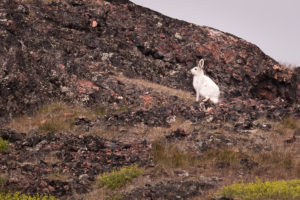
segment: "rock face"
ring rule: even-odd
[[[283,68],[275,61],[263,53],[258,47],[232,35],[207,27],[199,26],[167,17],[145,8],[136,5],[126,0],[120,1],[89,0],[39,1],[3,0],[0,4],[0,109],[0,117],[28,112],[45,102],[55,99],[84,103],[88,105],[113,103],[118,100],[111,94],[118,89],[111,88],[119,82],[109,82],[108,77],[113,74],[123,73],[127,77],[144,79],[170,87],[192,92],[191,75],[188,70],[195,65],[200,57],[206,60],[205,72],[221,87],[223,101],[231,97],[271,99],[279,97],[292,102],[299,102],[300,90],[300,69],[292,70]]]
[[[207,27],[203,27],[170,18],[124,0],[0,0],[0,137],[9,141],[9,151],[0,152],[0,190],[10,190],[25,193],[48,193],[64,199],[93,199],[85,196],[93,193],[95,183],[99,174],[123,167],[134,163],[146,168],[141,181],[135,181],[132,189],[124,191],[122,199],[186,199],[211,195],[211,189],[221,188],[222,180],[229,182],[245,178],[268,175],[270,165],[260,166],[253,156],[262,151],[269,152],[284,148],[282,144],[289,145],[288,151],[296,155],[299,151],[300,144],[298,127],[300,115],[300,68],[290,69],[281,66],[257,47],[235,36]],[[220,148],[234,148],[235,163],[220,160],[213,164],[201,162],[193,167],[182,170],[161,168],[154,160],[155,141],[170,144],[170,148],[163,151],[192,153],[182,155],[192,159],[202,157],[207,151]],[[209,102],[199,105],[195,100],[190,69],[196,65],[200,58],[205,58],[205,72],[219,85],[221,92],[221,102],[216,105]],[[96,118],[85,116],[84,112],[74,115],[77,111],[73,110],[58,114],[46,113],[44,118],[34,120],[35,116],[21,118],[20,126],[31,125],[31,118],[35,123],[26,130],[18,128],[9,117],[33,112],[41,105],[53,101],[76,103],[93,108],[89,110]],[[62,129],[41,134],[39,127],[49,121],[64,121],[72,126],[69,130]],[[295,177],[294,172],[299,172],[299,168],[285,165],[284,169],[280,168],[274,179],[290,179]],[[294,131],[275,136],[267,131],[277,128],[273,121],[285,121]],[[223,173],[222,169],[229,170],[231,165],[239,167],[231,173]],[[242,154],[235,155],[237,149],[242,150]],[[297,167],[297,157],[292,161]]]

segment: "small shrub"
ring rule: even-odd
[[[131,181],[132,181],[132,179],[142,174],[143,172],[143,170],[136,165],[132,165],[119,169],[121,170],[113,170],[112,172],[108,173],[103,173],[103,174],[98,176],[99,184],[101,187],[106,186],[111,189],[114,189],[119,188],[123,186],[127,183]]]
[[[165,166],[168,167],[174,168],[185,167],[193,166],[196,164],[197,160],[195,156],[191,153],[181,151],[176,145],[159,142],[154,142],[153,145],[153,150],[152,155],[153,153],[153,159],[156,164],[160,164]]]
[[[263,182],[258,179],[254,182],[248,183],[236,183],[222,188],[220,193],[216,194],[226,197],[231,198],[235,198],[241,200],[266,200],[264,199],[273,200],[295,200],[300,198],[300,179],[296,179],[287,181],[281,180],[283,181],[274,181],[268,182],[270,181]]]
[[[0,191],[0,199],[3,200],[60,200],[54,197],[55,196],[47,195],[43,195],[37,194],[32,196],[19,193],[20,192],[14,193],[1,193]]]
[[[0,152],[4,152],[9,150],[9,142],[7,140],[3,140],[2,136],[1,138],[0,136]]]

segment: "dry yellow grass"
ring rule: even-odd
[[[154,142],[153,147],[153,159],[156,164],[161,165],[165,167],[176,168],[184,168],[191,167],[195,166],[198,162],[197,158],[194,153],[190,152],[186,152],[181,149],[175,144],[165,143],[167,142],[156,141],[158,142]]]
[[[5,128],[10,128],[16,130],[16,131],[25,133],[33,129],[38,130],[41,132],[62,131],[72,128],[74,118],[79,117],[85,117],[89,119],[95,119],[98,114],[94,111],[83,107],[78,105],[69,105],[63,102],[54,102],[47,105],[42,106],[39,110],[32,115],[31,116],[27,115],[22,116],[12,119],[10,123]]]
[[[120,75],[118,76],[112,76],[116,79],[122,82],[127,84],[131,84],[135,85],[139,87],[143,87],[150,88],[159,93],[161,93],[168,96],[176,96],[184,100],[192,102],[195,100],[193,96],[192,96],[190,92],[187,92],[182,90],[170,88],[165,86],[141,79],[133,79],[125,77],[125,76]]]

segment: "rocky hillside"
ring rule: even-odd
[[[0,182],[0,189],[30,193],[49,193],[61,199],[98,199],[93,193],[104,194],[93,187],[98,174],[135,163],[146,169],[140,181],[121,190],[122,199],[170,199],[209,198],[209,194],[232,181],[251,180],[256,176],[266,179],[283,178],[299,178],[299,164],[300,68],[290,69],[282,66],[265,54],[256,46],[238,37],[209,27],[199,26],[167,17],[161,14],[134,4],[126,0],[0,0],[0,136],[10,142],[10,150],[2,153],[0,160],[0,179],[5,176],[5,181]],[[201,106],[195,102],[190,69],[197,64],[200,58],[205,58],[205,71],[221,88],[221,102],[214,106],[208,102]],[[176,152],[189,160],[196,158],[202,162],[195,164],[189,162],[177,165],[161,163],[156,150],[163,150],[158,141],[162,141],[167,152]],[[217,156],[224,151],[235,158],[227,160],[211,160],[207,158]],[[261,162],[259,155],[277,155],[280,161]],[[285,166],[285,159],[288,153],[290,166]],[[49,109],[45,113],[45,105],[50,105]],[[59,121],[64,124],[50,124]]]
[[[1,30],[0,37],[1,46],[0,53],[1,70],[0,89],[1,93],[0,116],[23,113],[35,108],[42,103],[54,99],[60,99],[83,102],[88,105],[99,104],[105,104],[110,101],[114,101],[110,95],[112,91],[119,93],[107,80],[107,76],[121,73],[130,78],[137,77],[174,88],[192,92],[191,77],[188,71],[202,56],[206,61],[206,73],[220,85],[224,101],[231,97],[260,98],[271,100],[278,97],[294,102],[299,101],[299,70],[292,71],[284,69],[275,61],[263,53],[258,47],[232,35],[207,27],[203,27],[170,18],[127,1],[77,0],[63,0],[35,1],[25,0],[13,1],[1,0],[0,21]]]

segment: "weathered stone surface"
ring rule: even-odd
[[[90,107],[103,109],[94,121],[85,116],[76,117],[72,122],[75,128],[71,130],[42,134],[35,130],[22,133],[8,129],[0,129],[0,137],[10,142],[10,152],[0,152],[0,166],[1,174],[7,175],[7,181],[0,186],[27,193],[50,193],[58,197],[76,199],[73,195],[88,193],[98,174],[135,163],[149,168],[153,168],[152,139],[165,140],[170,143],[187,144],[179,147],[191,150],[198,156],[210,149],[232,147],[252,152],[271,151],[273,147],[267,136],[251,133],[272,130],[273,124],[258,119],[280,121],[289,115],[300,119],[300,68],[290,69],[282,67],[275,61],[266,55],[256,46],[230,34],[203,26],[199,26],[167,17],[145,8],[135,5],[127,0],[57,0],[47,1],[1,0],[0,8],[0,127],[5,126],[10,117],[33,112],[42,104],[57,100],[82,104]],[[183,180],[183,176],[172,177],[166,173],[161,173],[163,181],[139,187],[123,194],[125,199],[179,199],[186,199],[202,195],[202,192],[218,183],[210,184],[206,181]],[[192,85],[192,76],[189,71],[201,57],[205,59],[205,72],[220,86],[221,92],[220,104],[216,105],[207,102],[200,106],[188,95],[194,93]],[[247,172],[257,167],[257,163],[245,155],[238,161],[247,178]],[[287,137],[282,142],[286,145],[297,145],[299,141],[299,130],[292,136]],[[231,164],[219,161],[214,168],[227,169]],[[178,95],[179,90],[168,93],[166,89],[183,89],[184,95]],[[104,132],[110,140],[99,136]],[[189,124],[188,129],[181,124]],[[204,170],[200,164],[196,168]]]
[[[299,70],[291,70],[282,68],[279,64],[265,54],[256,46],[230,34],[207,27],[199,26],[170,18],[127,1],[81,1],[67,0],[63,2],[57,1],[33,1],[3,0],[0,4],[0,44],[0,116],[23,113],[34,109],[42,103],[55,99],[63,99],[69,101],[84,103],[88,105],[114,103],[119,101],[111,94],[119,94],[121,87],[115,89],[112,85],[119,84],[106,79],[110,73],[123,73],[129,77],[138,77],[171,87],[186,90],[192,92],[190,69],[202,56],[206,61],[205,71],[220,86],[224,100],[230,97],[260,98],[271,100],[278,97],[294,102],[299,101]]]

